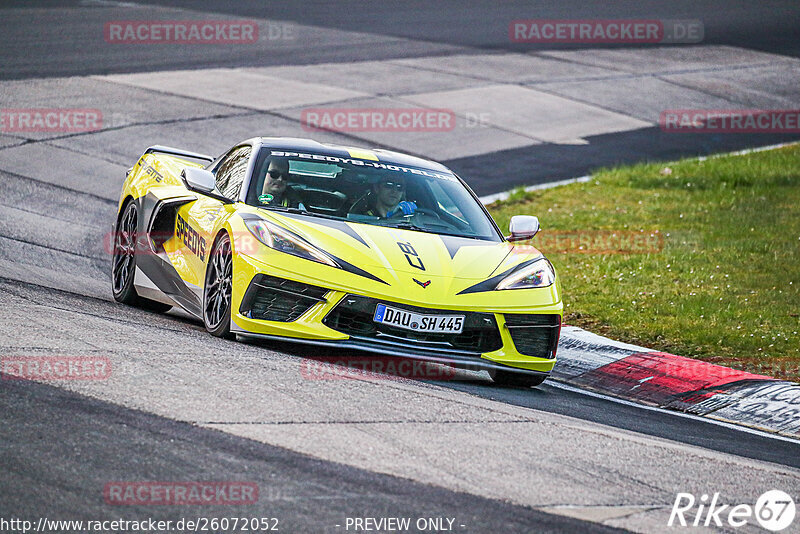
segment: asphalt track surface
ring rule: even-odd
[[[800,496],[800,444],[620,403],[547,384],[537,389],[501,389],[484,376],[461,373],[452,381],[420,381],[372,377],[344,380],[308,380],[303,369],[317,358],[331,354],[294,346],[226,342],[206,336],[200,324],[179,313],[158,315],[118,305],[110,298],[110,259],[103,244],[116,210],[113,195],[79,172],[70,184],[51,183],[47,168],[60,164],[54,157],[19,173],[0,170],[0,348],[7,355],[101,355],[111,358],[115,370],[109,382],[41,384],[21,381],[0,382],[1,443],[0,517],[87,519],[241,515],[279,517],[287,532],[341,532],[345,517],[452,517],[464,532],[604,532],[616,527],[644,533],[663,531],[676,492],[721,492],[728,502],[753,502],[765,490],[776,488]],[[445,54],[463,47],[503,47],[505,43],[493,42],[487,29],[519,16],[519,6],[444,3],[416,24],[425,8],[410,3],[380,6],[381,14],[367,17],[356,5],[334,9],[321,5],[257,3],[270,17],[349,30],[356,28],[397,38],[397,42],[350,43],[326,52],[297,50],[267,59],[275,64]],[[210,57],[200,51],[126,58],[107,48],[95,50],[80,37],[83,25],[59,2],[24,2],[25,7],[42,6],[37,21],[5,17],[0,60],[3,78],[29,78],[171,68],[198,68],[233,63],[241,67],[254,58]],[[787,21],[796,20],[797,3],[754,4],[732,10],[729,3],[694,3],[664,9],[664,18],[705,18],[709,40],[797,56],[797,39]],[[111,480],[245,480],[259,483],[261,498],[256,506],[236,508],[112,507],[103,503],[102,486]],[[192,5],[199,10],[254,17],[254,3],[207,3]],[[47,50],[31,45],[32,31],[46,21],[57,30]],[[635,16],[629,5],[615,4],[607,16]],[[462,20],[469,32],[447,20]],[[407,46],[408,37],[427,41]],[[89,62],[85,55],[108,54]]]
[[[41,384],[26,382],[5,383],[0,406],[4,413],[3,477],[0,484],[3,500],[0,512],[4,518],[24,516],[28,510],[47,518],[90,520],[105,516],[133,519],[175,520],[179,517],[197,518],[197,507],[163,507],[130,506],[123,509],[102,503],[99,490],[110,480],[150,480],[154,475],[161,480],[238,480],[258,483],[260,496],[257,505],[204,508],[202,516],[277,518],[280,532],[336,532],[345,517],[379,516],[392,517],[454,517],[455,530],[475,532],[502,531],[523,532],[535,524],[537,532],[617,532],[617,529],[548,514],[524,507],[319,460],[298,453],[109,404]]]
[[[36,0],[0,2],[0,80],[27,80],[58,76],[78,76],[219,68],[256,68],[431,58],[468,54],[522,53],[541,60],[546,53],[588,50],[590,45],[530,45],[508,42],[509,21],[534,18],[627,18],[700,20],[705,28],[704,46],[726,46],[770,53],[775,58],[800,56],[800,40],[795,22],[800,16],[800,4],[792,1],[754,2],[649,2],[627,1],[586,5],[582,2],[446,2],[286,2],[142,1],[86,0],[56,1]],[[392,140],[349,134],[351,144],[383,146],[438,159],[467,179],[479,195],[588,174],[596,168],[647,160],[664,160],[738,150],[800,139],[798,133],[670,134],[654,126],[625,131],[593,134],[582,144],[544,142],[530,146],[514,146],[460,156],[437,157],[422,148],[393,145]],[[737,95],[737,86],[754,82],[739,78],[735,68],[720,79],[701,80],[714,72],[696,72],[695,60],[708,53],[693,49],[677,62],[655,57],[611,76],[620,82],[592,82],[593,77],[610,75],[591,71],[592,62],[586,62],[586,81],[569,80],[579,93],[568,97],[624,113],[641,93],[670,93],[685,86],[693,88],[672,107],[714,109],[794,109],[797,105],[796,70],[779,75],[778,86]],[[193,45],[110,45],[102,39],[104,23],[113,20],[180,20],[217,17],[263,20],[261,41],[257,46]],[[672,85],[638,85],[625,79],[651,69],[653,80],[668,79]],[[559,94],[570,89],[560,86],[557,77],[552,85],[541,79],[534,87]],[[288,25],[294,38],[269,40],[270,27],[279,32]],[[556,56],[557,62],[581,64],[582,58]],[[419,79],[442,77],[444,73],[419,71]],[[591,50],[626,50],[619,45],[591,46]],[[782,90],[789,92],[781,98],[762,98]],[[393,73],[377,71],[375,76],[390,79]],[[368,108],[380,104],[380,99],[367,102]],[[756,69],[752,76],[769,76]],[[616,66],[612,56],[607,68]],[[714,64],[713,52],[706,64]],[[493,144],[490,137],[480,143]]]
[[[694,19],[702,21],[705,29],[704,43],[728,45],[792,56],[800,56],[800,40],[796,23],[800,15],[800,4],[791,0],[777,0],[761,2],[699,1],[685,0],[673,2],[630,0],[589,4],[576,0],[553,2],[516,0],[499,3],[485,0],[466,3],[455,0],[428,2],[423,0],[376,2],[361,0],[290,2],[266,2],[259,0],[220,2],[212,0],[136,1],[127,4],[188,9],[196,12],[294,22],[323,28],[379,35],[397,39],[377,46],[373,43],[348,43],[323,52],[309,47],[265,54],[201,50],[187,45],[174,55],[145,50],[132,53],[123,49],[112,52],[97,50],[97,37],[92,31],[93,24],[107,19],[75,12],[71,15],[61,8],[93,6],[119,6],[122,11],[126,3],[100,0],[5,0],[0,8],[51,8],[35,17],[8,15],[0,22],[5,46],[0,51],[0,64],[7,65],[0,77],[10,78],[184,68],[279,65],[410,57],[426,54],[452,54],[467,48],[511,51],[585,48],[590,45],[527,45],[508,42],[508,23],[516,19]],[[408,39],[424,43],[409,48]]]

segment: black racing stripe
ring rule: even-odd
[[[342,268],[343,270],[387,285],[391,285],[389,283],[372,274],[329,253],[328,253]]]
[[[307,222],[324,226],[338,230],[346,234],[369,248],[367,242],[344,221],[340,221],[298,214],[288,213],[281,213],[281,214],[290,218],[298,219]]]
[[[492,241],[477,241],[474,239],[438,234],[449,254],[452,260],[461,248],[471,246],[489,246],[498,244],[498,242]]]
[[[162,292],[174,300],[189,312],[198,317],[202,317],[202,305],[196,294],[190,290],[171,263],[154,254],[142,253],[137,256],[136,265],[156,286]]]

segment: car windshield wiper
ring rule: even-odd
[[[418,231],[428,233],[438,233],[436,232],[417,225],[408,221],[399,221],[391,224],[380,224],[380,226],[388,227],[393,228],[406,229]]]
[[[391,225],[380,225],[385,227],[405,229],[427,233],[470,239],[479,240],[487,240],[481,236],[473,235],[457,234],[433,230],[418,226],[413,223],[406,221],[401,221]]]
[[[301,208],[281,206],[259,206],[261,209],[277,211],[304,215],[313,217],[317,217],[335,220],[343,220],[341,217],[313,212]]]
[[[271,210],[285,212],[300,214],[305,214],[309,213],[308,211],[300,208],[281,206],[259,206],[259,208],[267,210]]]
[[[483,237],[476,235],[457,234],[444,232],[437,232],[438,234],[443,235],[461,238],[479,240],[488,240],[484,237]]]

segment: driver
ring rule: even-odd
[[[288,181],[290,177],[289,168],[289,161],[284,158],[271,157],[269,165],[265,177],[261,193],[258,197],[259,203],[263,205],[279,206],[299,208],[304,210],[306,209],[299,194],[292,188],[288,186]]]
[[[410,215],[416,212],[417,206],[415,202],[403,200],[406,186],[404,178],[400,177],[393,180],[382,180],[372,185],[372,188],[367,196],[367,201],[365,207],[360,214],[385,218],[392,217],[398,215]]]

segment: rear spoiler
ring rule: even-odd
[[[184,150],[159,145],[155,145],[145,149],[144,155],[154,153],[158,153],[194,159],[211,162],[213,162],[215,158],[210,156]]]

